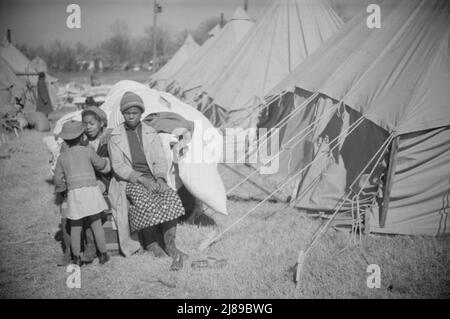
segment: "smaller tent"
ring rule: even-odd
[[[35,97],[38,79],[37,75],[39,71],[37,70],[31,61],[11,43],[5,42],[0,45],[0,57],[4,59],[17,76],[29,87],[33,88],[34,94],[26,96],[28,100],[27,102],[26,109],[31,108],[32,111],[37,101]],[[57,99],[57,94],[58,90],[57,83],[58,79],[46,73],[46,81],[50,96],[51,101],[54,108],[58,106]]]
[[[197,51],[200,47],[190,34],[188,34],[183,44],[177,51],[173,56],[163,67],[150,77],[149,81],[148,81],[151,87],[164,87],[168,84],[166,82],[177,72],[179,68],[191,58]]]
[[[188,96],[196,96],[196,92],[201,88],[207,78],[223,65],[228,56],[252,27],[253,23],[245,11],[239,6],[232,17],[224,27],[214,36],[207,41],[197,52],[194,56],[185,63],[171,79],[171,83],[167,89],[171,92],[179,95],[189,100]]]
[[[21,97],[25,94],[27,89],[24,82],[17,77],[14,72],[8,64],[4,59],[0,57],[0,111],[9,105],[15,105],[15,97]]]
[[[204,96],[201,100],[200,108],[209,114],[215,124],[225,123],[225,117],[230,116],[240,117],[253,115],[256,107],[264,101],[264,96],[280,81],[286,76],[301,62],[337,31],[344,24],[325,0],[275,0],[266,7],[263,16],[246,35],[221,67],[209,76],[205,82],[202,89]]]

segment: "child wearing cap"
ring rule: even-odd
[[[108,161],[96,154],[92,148],[81,145],[82,139],[85,129],[83,123],[78,121],[70,121],[65,123],[59,136],[64,140],[68,147],[66,151],[59,156],[55,169],[54,178],[54,182],[57,194],[58,193],[67,191],[67,217],[71,223],[71,232],[70,237],[72,252],[74,256],[73,263],[81,266],[82,262],[80,257],[81,243],[81,233],[83,224],[88,223],[93,231],[97,247],[100,253],[99,260],[100,264],[106,263],[109,259],[106,248],[105,236],[101,221],[101,213],[108,208],[107,204],[97,183],[94,170],[103,171],[108,168]]]

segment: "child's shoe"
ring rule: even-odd
[[[77,265],[81,267],[83,264],[83,263],[80,256],[74,256],[72,261],[72,265],[73,264]]]
[[[99,258],[99,264],[103,264],[107,263],[110,259],[110,257],[107,252],[103,252],[105,253],[100,253]]]
[[[66,256],[63,256],[59,262],[57,264],[58,267],[63,267],[68,265],[71,264],[71,258]]]

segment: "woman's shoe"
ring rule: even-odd
[[[110,257],[107,252],[103,252],[105,253],[100,253],[99,258],[99,264],[103,264],[107,263],[110,259]]]

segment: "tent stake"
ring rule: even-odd
[[[296,286],[297,290],[300,286],[301,274],[302,272],[305,259],[305,254],[303,250],[300,250],[297,260],[296,274],[295,278]]]

